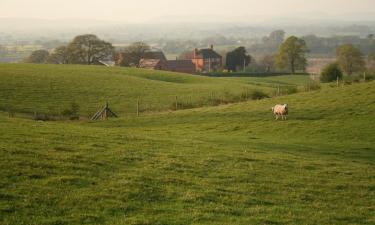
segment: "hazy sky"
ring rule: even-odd
[[[0,0],[0,17],[14,17],[50,19],[75,18],[125,22],[133,23],[136,22],[151,22],[161,20],[167,20],[171,18],[186,18],[190,15],[216,15],[222,20],[233,20],[241,18],[254,19],[285,16],[293,17],[295,15],[300,16],[307,15],[305,16],[327,17],[348,14],[348,16],[361,13],[375,13],[375,0],[143,0],[139,1],[135,0]],[[202,16],[202,20],[206,19]]]

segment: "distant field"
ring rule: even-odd
[[[3,49],[0,49],[0,62],[19,62],[23,59],[27,57],[35,50],[43,49],[43,46],[39,45],[7,45],[3,46],[0,46]]]
[[[131,117],[99,122],[38,122],[26,119],[10,118],[0,112],[0,224],[125,224],[150,225],[226,224],[237,225],[260,224],[375,224],[375,218],[375,107],[375,83],[371,82],[336,88],[324,86],[323,90],[237,104]],[[112,101],[122,94],[120,87],[143,82],[149,92],[158,95],[172,87],[185,91],[206,90],[212,82],[217,82],[219,90],[231,82],[225,79],[219,80],[170,74],[158,77],[156,72],[137,71],[117,69],[71,67],[23,66],[18,69],[7,67],[14,72],[2,73],[1,100],[7,92],[18,93],[21,97],[16,97],[19,107],[35,101],[41,107],[66,96],[74,96],[81,101],[93,101],[96,91],[103,95],[113,92]],[[290,105],[290,115],[288,121],[275,121],[271,111],[272,105],[286,102]],[[51,78],[69,90],[58,89],[53,85],[53,90],[64,95],[45,94]],[[83,83],[76,84],[79,73]],[[36,91],[28,92],[21,90],[25,87]],[[117,103],[125,99],[130,97],[124,94]],[[295,82],[294,78],[287,79],[282,82]],[[241,88],[238,83],[231,87]],[[99,79],[97,83],[88,78]],[[2,85],[5,78],[8,85]],[[125,75],[131,71],[134,75]]]
[[[272,85],[273,83],[286,84],[290,85],[294,84],[298,85],[308,81],[308,77],[287,76],[270,78],[214,78],[161,71],[153,71],[130,68],[111,68],[96,66],[62,65],[4,64],[0,64],[0,110],[4,111],[11,110],[16,112],[31,113],[36,112],[57,114],[74,102],[80,104],[82,116],[89,116],[93,114],[108,101],[112,109],[119,114],[135,113],[137,99],[140,98],[141,109],[145,111],[162,111],[175,108],[176,95],[180,104],[191,105],[204,105],[213,100],[218,101],[236,101],[249,91],[260,90],[272,96],[276,89]]]
[[[238,77],[230,78],[230,80],[238,80],[244,83],[262,86],[274,87],[278,85],[285,86],[303,86],[307,84],[307,83],[311,81],[311,79],[309,75],[282,75],[284,76],[279,76],[259,77]],[[224,78],[218,78],[221,79],[226,79]]]

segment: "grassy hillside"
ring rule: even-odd
[[[213,96],[218,99],[239,97],[246,91],[260,89],[268,93],[272,92],[271,88],[263,87],[227,79],[219,79],[160,71],[152,71],[128,68],[110,68],[95,66],[59,65],[5,64],[0,64],[0,110],[6,110],[11,109],[17,112],[39,112],[57,114],[67,107],[74,101],[81,106],[81,113],[86,116],[93,114],[108,101],[114,111],[120,114],[135,113],[137,97],[141,99],[141,109],[154,111],[170,109],[174,104],[176,95],[179,101],[189,104],[207,103]]]
[[[248,84],[252,84],[261,86],[265,86],[274,87],[278,85],[283,86],[303,86],[311,82],[310,76],[308,75],[282,75],[284,76],[253,77],[239,77],[229,78],[232,80],[237,80]],[[219,78],[222,79],[226,79],[224,78]]]
[[[37,122],[0,116],[0,151],[1,155],[0,172],[0,223],[7,224],[247,224],[375,224],[375,128],[373,122],[375,118],[375,82],[338,88],[325,88],[319,91],[238,104],[127,118],[94,123],[80,122]],[[275,121],[270,109],[273,104],[287,102],[290,106],[290,116],[288,121]]]

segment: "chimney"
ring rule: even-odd
[[[213,44],[210,45],[210,46],[211,51],[212,50],[214,49]]]

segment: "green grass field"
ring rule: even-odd
[[[274,88],[255,85],[228,79],[219,79],[161,71],[153,71],[128,68],[109,68],[97,66],[92,67],[73,65],[43,65],[21,64],[0,64],[0,110],[6,111],[10,109],[16,112],[31,113],[35,112],[57,114],[62,111],[74,101],[80,105],[82,116],[91,116],[108,101],[112,109],[119,114],[135,113],[137,98],[140,99],[142,111],[164,111],[174,107],[177,95],[179,102],[195,105],[204,105],[209,103],[213,95],[216,99],[232,100],[238,98],[246,91],[261,90],[269,94],[273,94]]]
[[[321,90],[255,101],[185,110],[145,114],[140,117],[128,114],[118,119],[98,122],[72,122],[66,121],[42,122],[19,118],[9,118],[5,112],[0,113],[0,224],[151,224],[310,224],[375,224],[375,93],[375,81],[336,88],[324,86]],[[109,69],[98,67],[70,66],[66,68],[28,65],[0,65],[7,71],[1,70],[1,101],[9,101],[8,92],[17,93],[20,97],[12,97],[21,110],[35,104],[42,108],[56,100],[69,98],[71,90],[82,101],[98,96],[94,89],[103,89],[99,93],[112,93],[112,101],[118,98],[123,83],[147,86],[148,95],[162,96],[179,87],[182,91],[197,90],[219,90],[230,83],[235,91],[251,79],[208,78],[151,72],[140,70]],[[275,121],[270,108],[276,103],[289,103],[290,115],[288,121]],[[43,91],[38,92],[36,87],[47,90],[50,76],[69,91],[60,89],[49,96]],[[300,85],[299,78],[287,76],[267,79],[277,82]],[[32,74],[31,69],[47,68],[39,74]],[[268,90],[266,85],[254,85],[263,90]],[[45,72],[52,67],[54,72]],[[91,78],[100,79],[96,83]],[[159,85],[164,88],[155,89]]]

